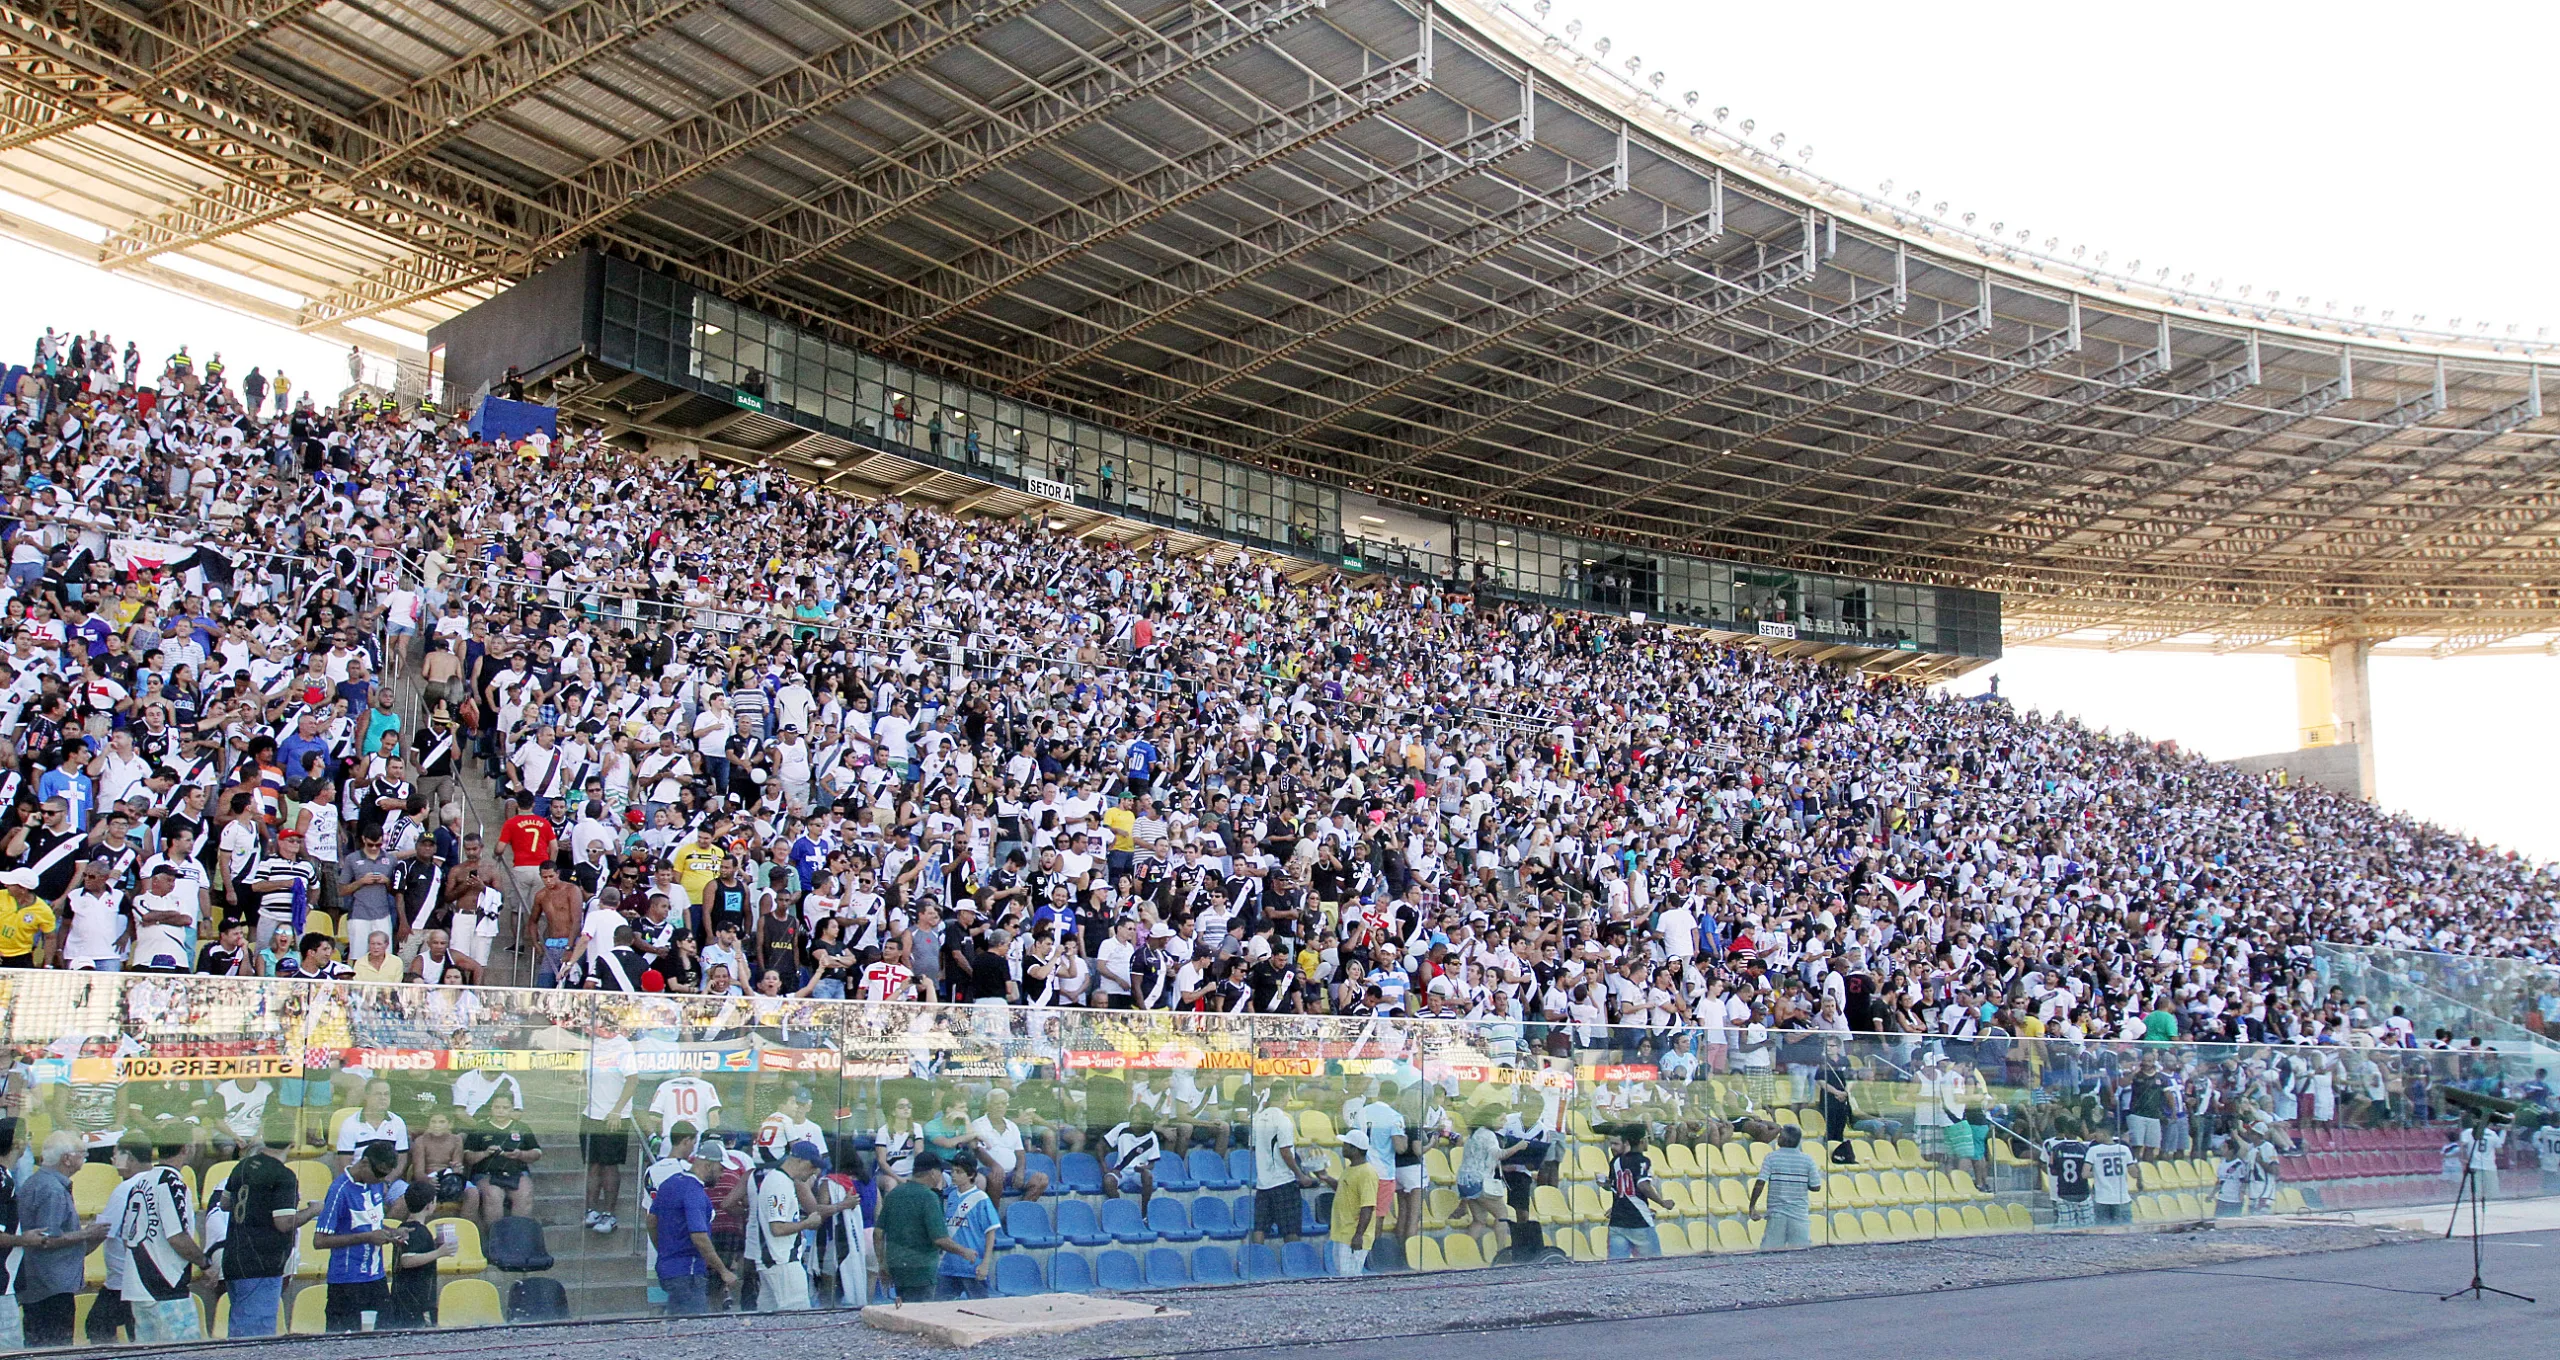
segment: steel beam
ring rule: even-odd
[[[1358,362],[1351,370],[1326,380],[1359,393],[1338,400],[1316,395],[1313,403],[1330,411],[1300,411],[1296,422],[1260,444],[1250,456],[1262,457],[1417,386],[1444,369],[1473,361],[1535,329],[1555,324],[1558,315],[1670,261],[1681,259],[1722,238],[1721,181],[1716,181],[1710,209],[1595,258],[1577,261],[1570,275],[1461,315],[1425,334]]]
[[[1340,89],[1324,91],[1229,138],[1225,138],[1018,229],[899,287],[919,298],[918,306],[884,340],[893,346],[904,342],[1068,260],[1208,195],[1270,163],[1304,149],[1423,91],[1429,80],[1428,51],[1376,70]]]
[[[1821,415],[1837,409],[1879,381],[1909,371],[1984,332],[1990,323],[1987,299],[1984,304],[1912,334],[1891,340],[1877,353],[1854,360],[1846,370],[1801,376],[1791,387],[1775,395],[1778,402],[1794,408],[1779,416],[1757,408],[1737,418],[1757,427],[1743,432],[1728,424],[1715,427],[1709,434],[1740,434],[1736,442],[1721,448],[1706,449],[1668,476],[1647,479],[1634,490],[1619,494],[1596,510],[1597,515],[1617,514],[1648,498],[1684,484],[1723,459],[1764,444],[1780,432],[1798,428]],[[1728,527],[1737,516],[1728,516],[1713,527]]]
[[[1299,212],[1283,214],[1209,252],[1133,284],[1106,301],[1117,313],[1108,317],[1079,314],[1028,340],[1022,359],[1031,368],[1007,387],[1010,394],[1021,395],[1061,369],[1069,368],[1170,320],[1173,316],[1217,292],[1263,276],[1395,210],[1529,147],[1534,128],[1525,114],[1498,123],[1451,147],[1417,138],[1417,155],[1400,165],[1381,169],[1359,184],[1323,196]],[[1077,344],[1056,334],[1072,325],[1097,333]]]
[[[527,201],[506,186],[458,170],[446,176],[472,202],[445,188],[386,178],[365,181],[328,148],[354,125],[335,111],[225,63],[190,65],[191,79],[179,84],[157,79],[148,55],[170,52],[184,41],[167,29],[88,4],[35,10],[15,3],[0,5],[0,77],[15,87],[84,109],[226,179],[265,191],[281,202],[312,209],[447,258],[502,247],[514,238],[496,215]]]
[[[2145,351],[2100,373],[2071,379],[2063,391],[2036,399],[2023,410],[1998,417],[1985,427],[1967,434],[1967,439],[1990,439],[1986,445],[1961,453],[1963,462],[1918,477],[1900,496],[1808,539],[1797,550],[1797,554],[1890,512],[1913,508],[1925,492],[1960,496],[1955,484],[1975,479],[1982,471],[2021,456],[2048,431],[2169,372],[2170,362],[2163,326],[2164,348]],[[1904,556],[1919,555],[1944,540],[1943,536]]]
[[[1161,375],[1164,389],[1138,419],[1149,424],[1207,394],[1221,392],[1315,344],[1385,313],[1481,261],[1626,190],[1626,169],[1623,163],[1581,172],[1553,191],[1525,194],[1517,205],[1367,271],[1316,298],[1255,323],[1203,349]]]
[[[1575,445],[1573,454],[1516,475],[1502,487],[1467,504],[1468,511],[1490,507],[1545,478],[1549,472],[1620,447],[1637,432],[1665,421],[1679,420],[1692,412],[1718,406],[1798,361],[1901,310],[1907,300],[1899,290],[1881,288],[1825,312],[1815,312],[1761,334],[1736,351],[1672,380],[1663,394],[1669,403],[1652,409],[1612,409],[1615,430],[1598,430]],[[1570,514],[1581,515],[1593,509],[1587,503],[1561,502]],[[1784,259],[1768,267],[1783,267]]]
[[[323,0],[179,0],[152,15],[155,28],[136,28],[137,48],[121,55],[146,67],[153,85],[183,85],[256,39],[291,23],[320,4]],[[11,151],[100,120],[105,115],[96,107],[32,92],[12,92],[0,105],[0,152]],[[100,103],[132,98],[127,92],[105,91]]]
[[[355,119],[355,133],[338,139],[334,152],[355,167],[347,188],[406,168],[505,107],[574,74],[709,4],[714,0],[578,0],[536,23],[481,47],[377,103]],[[111,269],[167,251],[183,250],[292,214],[301,205],[280,195],[247,192],[242,185],[225,185],[158,215],[135,222],[108,238],[100,247],[100,262]]]
[[[1456,404],[1459,423],[1451,427],[1423,426],[1428,443],[1408,446],[1397,459],[1376,469],[1374,475],[1390,475],[1470,440],[1492,428],[1514,422],[1524,412],[1555,395],[1607,376],[1649,355],[1653,344],[1676,343],[1711,329],[1737,313],[1785,289],[1802,286],[1817,268],[1811,220],[1807,220],[1804,249],[1763,263],[1738,279],[1727,280],[1706,271],[1707,286],[1671,312],[1660,325],[1619,326],[1599,335],[1577,337],[1549,349],[1494,390]]]
[[[1159,31],[1140,28],[1114,50],[1080,71],[1030,82],[1017,98],[992,106],[982,118],[932,129],[928,136],[756,225],[705,255],[702,268],[749,291],[954,187],[1103,119],[1154,92],[1254,45],[1320,8],[1323,0],[1262,0],[1236,10],[1206,5],[1185,12],[1184,21]]]
[[[437,274],[436,263],[418,258],[399,260],[306,307],[302,329],[406,306],[441,292],[531,268],[641,205],[664,195],[776,139],[887,80],[982,36],[1039,0],[928,0],[897,19],[826,49],[697,115],[655,133],[551,187],[543,196],[539,229],[531,246],[453,273],[455,281],[425,288],[409,286],[416,278]]]
[[[2343,378],[2308,390],[2281,406],[2259,413],[2237,426],[2208,437],[2194,452],[2198,461],[2190,463],[2185,449],[2158,458],[2155,472],[2123,494],[2111,496],[2095,510],[2076,519],[2024,554],[2014,555],[2000,566],[2003,573],[2013,570],[2019,563],[2041,559],[2059,544],[2195,474],[2200,467],[2206,467],[2320,415],[2346,401],[2349,389]],[[2133,436],[2114,446],[2119,451],[2142,436]],[[2152,431],[2176,422],[2164,419]]]

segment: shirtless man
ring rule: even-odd
[[[533,897],[534,912],[527,918],[527,933],[523,945],[530,951],[538,925],[541,950],[535,985],[544,988],[555,987],[572,942],[577,938],[584,915],[584,896],[577,886],[561,878],[555,863],[546,862],[540,866],[540,884]]]

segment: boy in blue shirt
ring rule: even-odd
[[[974,1155],[963,1153],[946,1162],[946,1241],[966,1249],[965,1255],[945,1250],[938,1263],[938,1297],[945,1299],[971,1299],[988,1297],[993,1258],[992,1237],[999,1224],[999,1215],[983,1184],[979,1165]]]
[[[386,1183],[395,1175],[400,1159],[388,1142],[370,1144],[330,1186],[314,1226],[313,1246],[329,1251],[325,1320],[327,1332],[360,1332],[366,1313],[380,1314],[389,1304],[385,1248],[406,1236],[401,1229],[386,1226]]]

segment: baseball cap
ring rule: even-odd
[[[818,1166],[824,1166],[826,1161],[824,1152],[814,1140],[798,1139],[789,1144],[785,1151],[785,1157],[802,1160]]]

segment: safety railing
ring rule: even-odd
[[[419,1186],[425,1237],[455,1250],[421,1266],[303,1239],[279,1268],[285,1326],[317,1331],[329,1318],[330,1277],[419,1269],[447,1324],[499,1321],[501,1295],[537,1316],[637,1317],[692,1299],[676,1238],[651,1255],[646,1196],[666,1193],[667,1155],[698,1134],[719,1147],[712,1189],[771,1172],[813,1180],[815,1203],[858,1200],[867,1224],[881,1193],[920,1174],[918,1153],[973,1171],[936,1189],[962,1219],[992,1224],[982,1257],[899,1279],[867,1231],[769,1240],[724,1214],[709,1236],[738,1283],[710,1289],[712,1306],[857,1304],[897,1291],[1144,1291],[1385,1271],[1465,1270],[1522,1261],[1900,1243],[2444,1201],[2467,1137],[2475,1139],[2493,1196],[2540,1194],[2547,1178],[2538,1106],[2488,1137],[2464,1132],[2456,1100],[2516,1094],[2523,1076],[2510,1062],[2408,1050],[1895,1036],[1149,1010],[865,1003],[804,995],[567,991],[23,971],[0,974],[0,1013],[34,1080],[21,1144],[105,1155],[120,1138],[156,1143],[200,1204],[229,1207],[249,1138],[276,1149],[305,1202],[318,1202],[368,1140],[392,1143],[395,1179]],[[96,1214],[118,1173],[72,1158],[72,1199]],[[204,1291],[202,1317],[220,1336],[255,1290]]]

